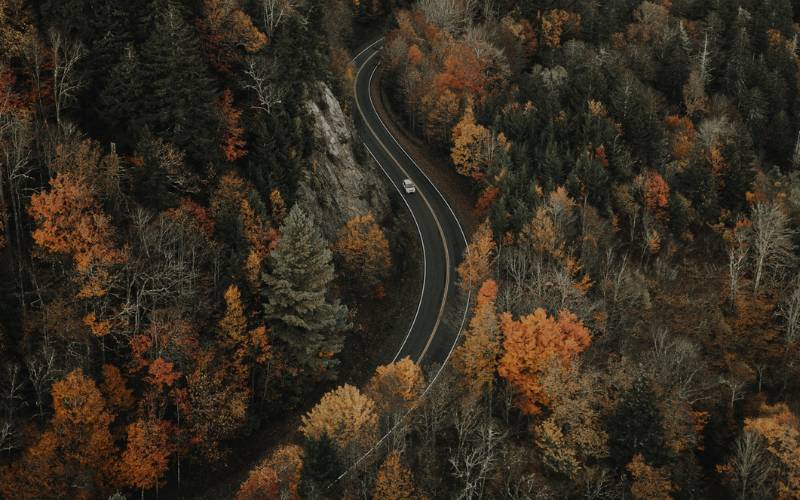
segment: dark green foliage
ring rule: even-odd
[[[141,134],[144,116],[142,112],[141,103],[145,93],[145,83],[142,79],[141,66],[137,55],[133,47],[128,47],[118,63],[111,68],[107,83],[100,96],[99,105],[102,119],[107,127],[107,134],[117,139],[125,150],[135,144],[137,135]]]
[[[290,204],[294,203],[297,185],[302,167],[303,152],[297,138],[303,131],[287,126],[287,122],[291,124],[288,114],[281,109],[269,114],[259,112],[252,121],[253,127],[251,138],[248,142],[251,146],[247,157],[244,163],[244,174],[263,195],[267,196],[272,189],[279,189],[286,203]]]
[[[347,327],[347,308],[337,301],[328,301],[329,289],[334,276],[332,255],[325,240],[311,218],[295,204],[280,229],[281,237],[272,255],[272,270],[264,274],[266,302],[265,307],[265,319],[271,325],[276,344],[288,359],[288,365],[297,369],[300,374],[312,380],[329,379],[335,377],[338,360],[334,357],[343,347],[342,333]]]
[[[623,394],[620,402],[615,410],[609,418],[607,425],[611,458],[616,466],[622,468],[630,461],[635,454],[641,453],[648,464],[661,464],[666,457],[663,422],[661,414],[657,406],[657,398],[651,387],[650,382],[640,376],[630,388]]]
[[[275,38],[275,53],[281,72],[281,79],[288,83],[288,87],[293,98],[297,100],[304,96],[308,85],[315,80],[323,79],[327,74],[326,66],[324,62],[327,55],[321,24],[322,18],[325,14],[320,0],[314,0],[307,3],[305,13],[308,22],[304,22],[298,16],[292,16],[286,19]]]
[[[335,481],[345,471],[339,459],[332,441],[327,435],[323,435],[319,440],[308,439],[305,444],[304,460],[299,488],[301,498],[313,499],[330,498],[341,498],[341,483]]]
[[[142,74],[149,87],[142,101],[145,123],[155,135],[183,150],[196,165],[203,166],[218,156],[216,146],[219,120],[216,109],[217,95],[200,48],[196,32],[184,19],[181,9],[173,3],[168,3],[158,14],[152,34],[142,47],[141,56]]]

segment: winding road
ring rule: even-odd
[[[353,58],[357,71],[354,84],[354,91],[360,134],[366,148],[408,206],[418,230],[423,252],[423,286],[417,309],[405,338],[392,361],[408,357],[420,365],[445,364],[459,337],[461,328],[442,328],[446,313],[459,306],[456,270],[466,248],[466,238],[459,220],[442,194],[390,132],[374,105],[374,76],[380,65],[380,51],[383,39],[378,39]],[[417,186],[417,193],[406,194],[400,186],[405,178],[411,178]],[[461,300],[461,309],[466,308],[465,301]],[[458,311],[464,315],[466,311]]]
[[[373,84],[375,74],[380,64],[381,38],[361,50],[353,59],[357,71],[354,83],[354,89],[359,131],[365,147],[407,205],[415,224],[421,241],[423,257],[423,281],[419,303],[406,335],[392,361],[408,357],[420,366],[439,365],[438,369],[431,378],[421,397],[425,397],[446,364],[457,344],[465,323],[471,295],[460,297],[456,284],[457,268],[466,249],[467,241],[461,224],[446,199],[389,130],[374,105],[373,94],[376,90]],[[368,450],[333,482],[338,482],[383,444],[392,433],[411,412],[412,408]],[[406,194],[402,188],[402,181],[411,178],[416,185],[416,193]],[[448,313],[457,317],[455,324],[447,325],[445,320]]]

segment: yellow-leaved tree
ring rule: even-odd
[[[396,451],[389,454],[379,469],[377,474],[373,491],[373,498],[376,500],[411,500],[416,498],[412,475],[409,469],[402,464],[400,454]]]
[[[648,465],[641,454],[636,454],[626,468],[631,477],[632,481],[630,487],[633,498],[644,500],[669,500],[672,498],[671,494],[675,489],[674,485],[670,481],[668,473],[661,468],[658,468]]]
[[[300,430],[306,438],[318,440],[327,435],[336,446],[341,457],[346,460],[355,458],[362,451],[368,448],[377,440],[378,428],[378,417],[375,404],[370,398],[360,392],[356,387],[345,384],[325,394],[317,405],[303,417]]]
[[[355,277],[359,284],[367,288],[377,285],[387,274],[392,264],[392,260],[388,242],[381,227],[377,224],[372,213],[354,217],[346,222],[345,226],[340,230],[338,239],[334,245],[334,250],[341,258],[348,275]]]
[[[491,265],[496,246],[488,219],[479,226],[473,235],[465,253],[464,259],[458,268],[458,272],[460,280],[459,285],[464,292],[466,293],[478,286],[490,277],[491,273]]]
[[[382,414],[391,414],[410,409],[415,403],[424,389],[425,383],[421,369],[410,358],[406,357],[398,361],[378,367],[367,387],[366,392],[375,402],[378,409]]]
[[[745,431],[753,432],[762,438],[767,446],[767,450],[772,462],[772,477],[776,486],[778,498],[800,498],[800,420],[784,402],[773,405],[764,404],[761,408],[758,417],[745,419]]]
[[[472,106],[470,102],[467,106],[461,119],[454,127],[452,133],[452,139],[451,158],[459,174],[479,180],[484,176],[485,157],[484,150],[491,137],[491,132],[485,127],[476,123]]]

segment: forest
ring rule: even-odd
[[[0,498],[434,499],[800,498],[800,46],[800,0],[117,0],[0,0]],[[417,365],[408,357],[383,365],[388,332],[407,328],[403,306],[415,303],[416,244],[401,202],[391,199],[357,138],[353,55],[383,36],[378,90],[385,111],[454,186],[469,185],[459,216],[473,229],[457,270],[460,295],[471,298],[460,342],[444,366]],[[368,190],[338,204],[324,193],[331,185],[328,171]]]

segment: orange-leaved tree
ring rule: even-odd
[[[551,317],[542,309],[538,309],[531,314],[517,320],[513,319],[510,313],[503,313],[500,318],[501,329],[504,335],[503,354],[498,367],[498,373],[516,390],[518,397],[518,405],[523,412],[531,415],[540,413],[543,405],[548,405],[549,398],[539,380],[549,360],[554,357],[561,360],[565,365],[571,362],[574,356],[587,348],[591,341],[590,332],[575,315],[565,310],[560,311],[557,317]]]
[[[34,498],[53,497],[92,498],[106,495],[113,490],[117,482],[115,466],[117,453],[109,427],[115,417],[107,410],[104,398],[92,379],[84,375],[81,369],[77,369],[52,385],[53,413],[50,426],[13,466],[6,470],[0,483],[0,490],[6,498]]]
[[[132,391],[127,388],[125,379],[119,369],[115,366],[111,364],[106,364],[102,366],[103,382],[100,387],[102,393],[110,407],[117,411],[122,411],[130,409],[133,406],[135,399]]]
[[[669,478],[667,471],[648,465],[641,454],[636,454],[626,468],[631,477],[632,481],[630,487],[632,496],[636,499],[659,500],[670,500],[675,489]]]
[[[84,275],[98,276],[98,269],[102,270],[111,265],[124,262],[125,254],[116,247],[114,241],[114,229],[108,216],[104,213],[90,187],[85,181],[66,171],[57,175],[49,181],[51,189],[32,195],[29,213],[37,224],[32,234],[35,243],[49,252],[71,255],[78,271]],[[103,284],[98,284],[100,288],[90,287],[98,291],[92,295],[105,295]]]
[[[120,462],[119,467],[120,476],[126,485],[144,491],[157,487],[163,483],[159,479],[167,472],[170,458],[174,448],[169,438],[170,431],[169,426],[166,422],[152,418],[137,420],[127,426],[127,445]]]
[[[242,58],[241,49],[248,53],[254,53],[260,50],[268,41],[267,37],[256,28],[251,19],[241,8],[239,0],[203,0],[202,7],[203,16],[197,22],[206,54],[212,66],[218,71],[225,73],[230,72],[234,66],[240,62]]]
[[[221,148],[224,158],[231,162],[243,157],[247,154],[246,145],[244,138],[244,129],[241,124],[241,114],[243,113],[234,106],[232,91],[225,89],[220,101],[220,108],[223,126]]]
[[[487,128],[479,124],[475,120],[472,104],[468,102],[461,120],[453,127],[452,138],[451,159],[459,174],[478,180],[482,179],[485,174],[485,146],[490,139],[491,133]]]
[[[246,480],[242,483],[236,496],[236,500],[266,500],[278,498],[290,500],[299,500],[299,486],[303,465],[303,449],[296,445],[283,445],[276,449],[271,455],[252,470]]]
[[[491,279],[484,282],[477,294],[475,309],[468,328],[464,335],[464,342],[455,350],[454,367],[464,375],[463,379],[473,395],[480,395],[486,387],[491,392],[501,350],[499,335],[499,327],[495,303],[497,295],[497,283]]]

